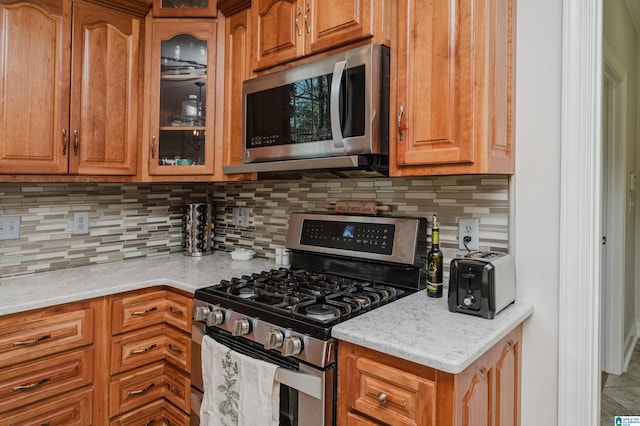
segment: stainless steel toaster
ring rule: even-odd
[[[448,307],[451,312],[460,312],[478,316],[489,319],[493,319],[495,315],[515,300],[515,274],[513,257],[509,254],[493,252],[472,252],[462,257],[452,259],[450,266],[448,296]]]

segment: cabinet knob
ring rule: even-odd
[[[310,26],[308,20],[308,16],[310,12],[310,4],[311,3],[307,2],[304,16],[304,20],[306,32],[309,33],[311,32]]]
[[[63,145],[62,154],[63,156],[66,155],[67,148],[68,144],[68,138],[67,129],[62,129],[63,141]]]
[[[300,27],[299,18],[302,13],[301,7],[298,7],[295,19],[295,24],[297,32],[297,35],[300,36],[302,35]]]
[[[387,400],[387,396],[386,393],[382,392],[380,392],[377,397],[380,403],[382,404],[386,404]]]
[[[402,140],[404,139],[404,134],[402,130],[402,119],[404,112],[404,107],[402,104],[399,109],[399,113],[397,119],[397,128],[399,135],[399,139]]]
[[[78,130],[76,129],[74,129],[74,156],[78,156],[79,141],[79,137]]]

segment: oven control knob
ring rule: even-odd
[[[279,348],[283,346],[284,339],[284,335],[282,331],[278,330],[271,330],[267,333],[264,345],[265,349],[269,350],[271,349],[275,349]]]
[[[208,318],[207,317],[210,312],[210,310],[208,306],[196,306],[194,318],[197,321],[204,321]]]
[[[207,326],[212,327],[220,325],[224,322],[224,312],[221,310],[217,309],[209,313],[206,320]]]
[[[467,294],[465,298],[463,300],[463,304],[468,307],[472,306],[474,305],[476,301],[475,297],[471,294]]]
[[[301,353],[303,348],[302,344],[302,340],[297,336],[290,336],[285,338],[283,344],[283,349],[282,354],[285,356],[292,356],[297,355]]]
[[[245,318],[246,319],[239,319],[234,322],[234,326],[232,334],[234,336],[240,336],[247,335],[250,331],[250,324],[249,320]]]

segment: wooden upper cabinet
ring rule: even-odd
[[[256,70],[264,69],[305,56],[373,37],[376,29],[376,23],[382,26],[384,13],[388,0],[256,0],[252,8],[256,45]]]
[[[216,125],[217,103],[217,80],[220,76],[216,69],[218,60],[217,38],[218,26],[215,19],[166,19],[154,21],[151,26],[148,72],[149,90],[146,126],[143,148],[143,158],[151,180],[180,178],[192,180],[210,180],[216,171],[215,164],[221,161],[215,157],[214,147],[218,136]]]
[[[68,173],[68,148],[64,144],[63,132],[68,132],[70,51],[71,26],[67,23],[71,13],[71,1],[36,0],[28,2],[0,1],[0,36],[3,41],[0,47],[0,173]]]
[[[138,131],[138,111],[140,20],[150,5],[143,0],[76,1],[66,0],[0,0],[0,35],[4,41],[0,50],[0,174],[30,175],[34,174],[135,175]]]
[[[71,91],[71,143],[70,172],[80,174],[132,175],[136,173],[136,159],[138,132],[138,109],[137,105],[139,48],[140,44],[140,20],[124,14],[94,4],[74,3],[73,14],[73,63]]]
[[[391,174],[395,176],[500,173],[510,174],[514,172],[513,139],[514,135],[512,110],[514,87],[514,13],[512,0],[436,0],[430,1],[411,0],[398,3],[398,19],[397,32],[392,50],[395,54],[397,76],[393,108],[396,132],[391,135],[392,147]]]

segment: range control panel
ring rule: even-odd
[[[291,213],[285,246],[295,252],[300,251],[311,253],[317,253],[409,265],[422,267],[426,258],[427,238],[427,220],[423,218],[413,218],[315,213]]]
[[[395,224],[357,223],[338,221],[333,221],[311,220],[307,219],[303,223],[300,242],[305,245],[320,247],[324,247],[363,252],[385,254],[390,255],[392,251],[395,232]]]

